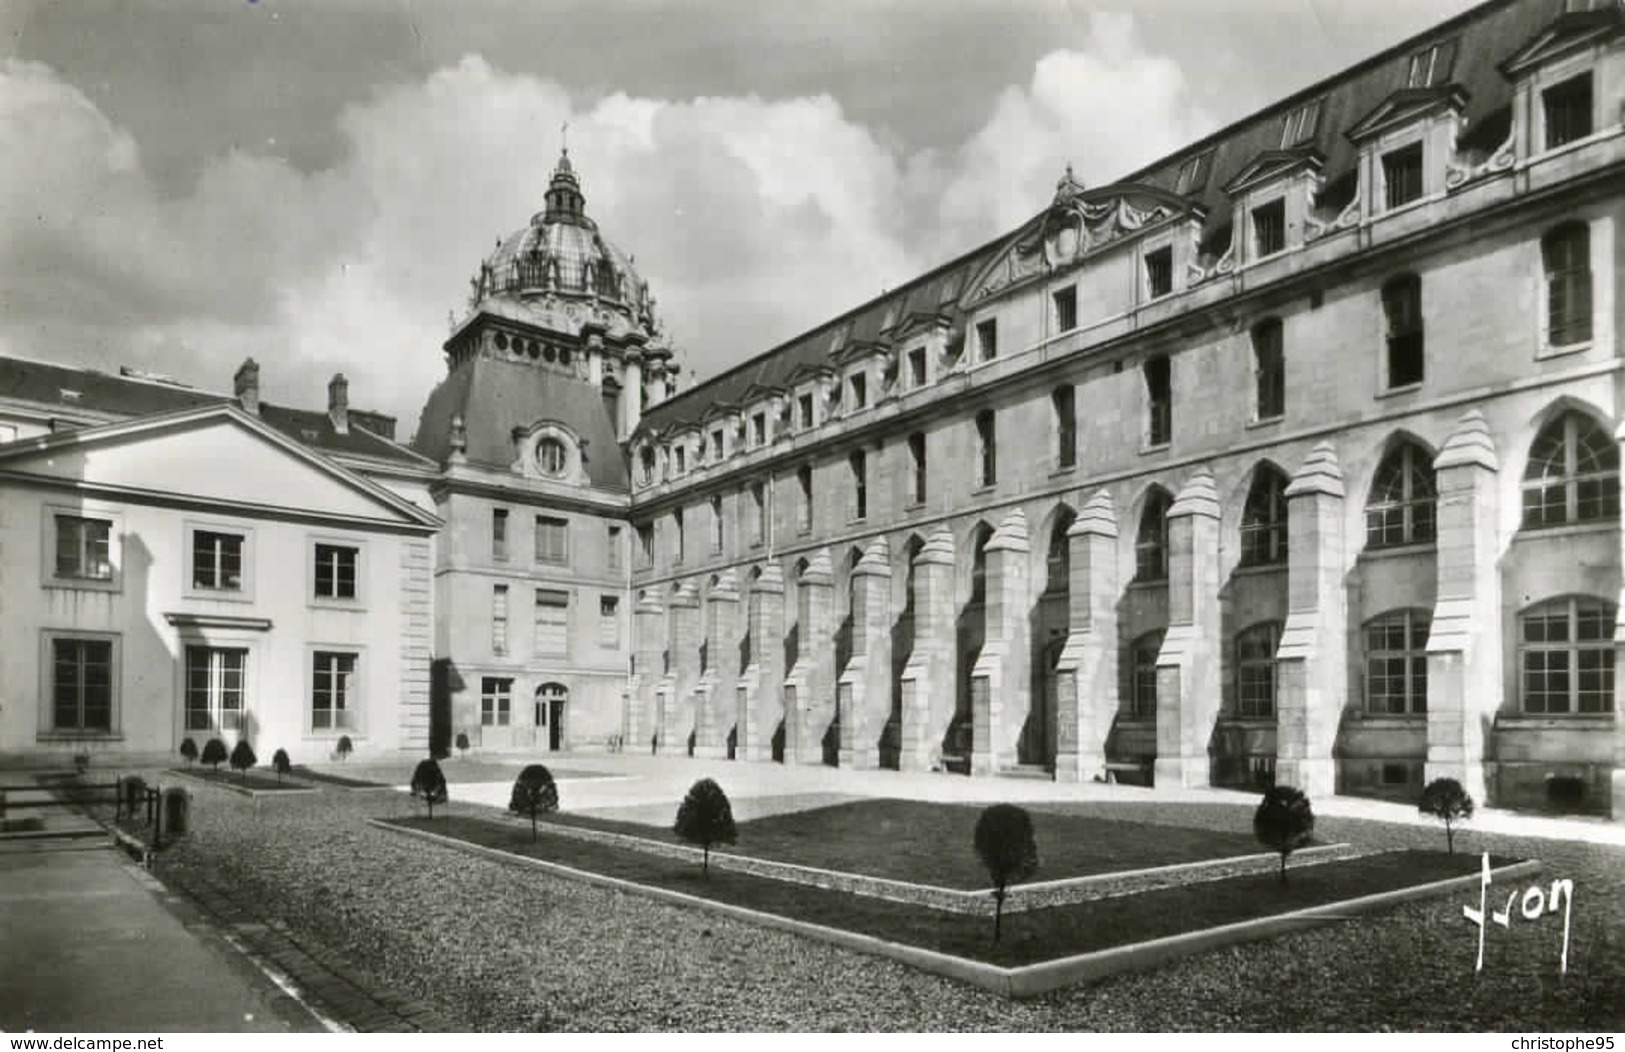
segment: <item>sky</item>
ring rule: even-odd
[[[1067,163],[1090,186],[1110,181],[1473,5],[1467,0],[770,0],[305,0],[0,0],[0,353],[115,371],[123,364],[223,392],[244,357],[257,359],[266,400],[320,408],[332,373],[349,376],[351,404],[396,415],[407,438],[430,389],[446,373],[441,347],[481,259],[539,209],[565,133],[590,214],[649,282],[691,385],[1012,229],[1044,206]]]

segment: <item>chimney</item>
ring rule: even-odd
[[[234,375],[234,394],[244,411],[255,416],[260,414],[259,366],[251,357],[245,360]]]
[[[328,386],[329,397],[328,414],[334,430],[340,434],[348,434],[348,382],[341,372],[334,375]]]

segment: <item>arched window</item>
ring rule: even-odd
[[[1519,653],[1521,698],[1524,713],[1543,715],[1586,713],[1606,714],[1614,712],[1614,606],[1607,601],[1581,596],[1551,600],[1529,608],[1519,616]]]
[[[1286,490],[1288,483],[1286,476],[1275,468],[1265,465],[1258,469],[1245,500],[1240,530],[1242,566],[1259,566],[1285,563],[1287,559],[1288,517]]]
[[[1058,515],[1051,531],[1047,553],[1045,593],[1058,593],[1067,591],[1070,586],[1070,540],[1068,533],[1075,520],[1075,516],[1069,508],[1063,507]]]
[[[1424,333],[1421,303],[1421,279],[1412,273],[1389,280],[1381,291],[1387,331],[1387,387],[1393,388],[1422,383],[1424,376]]]
[[[1364,629],[1366,657],[1366,690],[1368,712],[1385,715],[1425,714],[1427,710],[1427,669],[1426,646],[1431,620],[1430,612],[1422,609],[1406,609],[1387,612],[1367,622]]]
[[[1582,222],[1571,222],[1557,227],[1543,237],[1541,245],[1547,296],[1547,334],[1549,346],[1558,347],[1588,343],[1592,338],[1592,281],[1589,263],[1589,228]]]
[[[1434,471],[1428,454],[1413,444],[1407,443],[1391,450],[1378,465],[1366,509],[1367,548],[1381,548],[1432,542],[1435,538],[1437,493]]]
[[[1131,671],[1128,716],[1139,719],[1155,719],[1157,706],[1157,661],[1165,633],[1160,629],[1140,636],[1133,641],[1131,645],[1128,665]]]
[[[1276,318],[1269,318],[1255,326],[1251,333],[1255,360],[1255,420],[1267,420],[1277,418],[1284,414],[1285,390],[1284,340],[1282,322]]]
[[[1136,537],[1136,581],[1165,581],[1168,576],[1168,535],[1167,514],[1172,502],[1170,495],[1160,488],[1153,488],[1147,498],[1140,520]]]
[[[541,439],[536,448],[537,459],[541,471],[546,474],[555,476],[564,474],[568,455],[566,447],[562,441],[555,437],[548,436]]]
[[[1532,529],[1575,523],[1618,519],[1619,507],[1619,450],[1612,437],[1589,416],[1570,411],[1543,427],[1532,444],[1523,482],[1523,528]]]
[[[1276,654],[1281,632],[1281,622],[1256,623],[1238,633],[1235,640],[1237,688],[1237,712],[1241,717],[1273,718],[1276,711]]]

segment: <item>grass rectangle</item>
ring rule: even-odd
[[[1020,966],[1283,913],[1474,873],[1479,863],[1477,857],[1417,851],[1393,852],[1301,868],[1283,886],[1275,874],[1231,878],[1079,904],[1026,911],[1005,916],[1001,942],[992,945],[992,920],[717,869],[706,875],[696,863],[545,833],[533,844],[528,828],[463,816],[414,817],[387,822],[590,872],[1006,967]]]
[[[990,879],[973,851],[973,834],[981,807],[882,799],[853,802],[740,822],[738,843],[718,850],[776,861],[961,890],[988,888]],[[1252,837],[1234,832],[1147,825],[1132,822],[1034,811],[1031,815],[1040,856],[1040,869],[1033,879],[1043,881],[1103,874],[1261,853],[1262,849]],[[680,843],[671,829],[564,813],[549,818],[560,823]]]

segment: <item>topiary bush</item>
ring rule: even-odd
[[[353,750],[353,744],[348,735],[342,735],[338,740],[336,744],[336,751],[338,756],[341,761],[346,760]]]
[[[1472,818],[1475,806],[1474,801],[1457,779],[1442,777],[1429,782],[1424,789],[1418,805],[1419,813],[1441,819],[1445,825],[1447,836],[1447,851],[1453,855],[1453,823]]]
[[[732,844],[736,842],[737,832],[729,801],[721,787],[713,779],[705,778],[694,783],[679,807],[674,826],[677,835],[703,849],[702,870],[708,877],[708,863],[711,846],[718,843]]]
[[[230,755],[230,766],[240,771],[244,779],[248,770],[257,764],[257,758],[247,739],[243,738],[237,742]]]
[[[285,749],[278,748],[273,755],[272,764],[280,782],[284,776],[291,771],[291,763]]]
[[[532,822],[533,842],[537,839],[537,818],[540,813],[557,812],[559,805],[557,787],[554,779],[547,767],[538,763],[524,768],[514,784],[508,809],[517,814],[528,814]]]
[[[1280,857],[1280,879],[1283,884],[1287,883],[1286,866],[1288,854],[1309,842],[1313,835],[1314,817],[1308,797],[1298,789],[1288,786],[1274,786],[1266,792],[1254,816],[1255,837],[1265,846],[1278,853]]]
[[[199,761],[217,771],[219,764],[227,761],[229,754],[224,742],[218,738],[211,738],[205,744]]]
[[[185,737],[179,747],[180,755],[184,758],[189,768],[198,758],[199,754],[198,747],[194,739],[190,737]]]
[[[448,798],[447,784],[438,762],[433,758],[427,758],[419,763],[413,773],[410,789],[412,796],[423,800],[427,807],[429,816],[432,820],[434,804],[447,802]]]
[[[974,834],[974,849],[994,882],[995,914],[994,944],[998,942],[1001,933],[1002,911],[1009,885],[1029,878],[1038,868],[1038,855],[1031,816],[1022,808],[1009,804],[998,804],[986,808],[979,817]]]
[[[465,732],[459,732],[456,736],[455,742],[457,750],[466,757],[466,753],[470,747],[470,742],[468,736]]]

